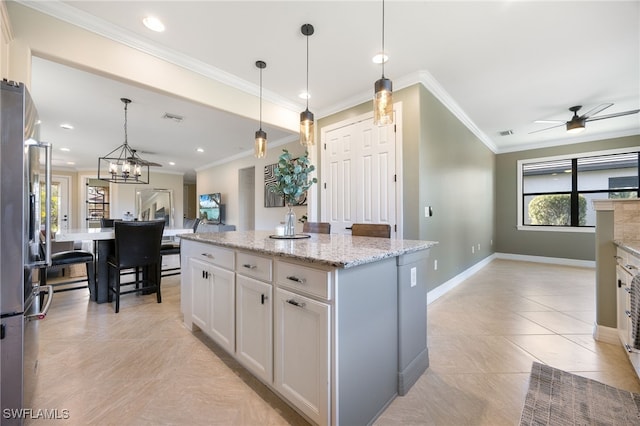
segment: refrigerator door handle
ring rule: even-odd
[[[45,318],[51,305],[53,297],[53,293],[54,293],[52,284],[47,286],[39,287],[34,292],[34,297],[39,297],[41,292],[47,293],[47,300],[44,306],[40,312],[33,314],[27,315],[26,318],[28,320],[41,320]]]
[[[42,142],[36,142],[34,145],[45,150],[45,222],[44,231],[45,237],[44,254],[45,258],[43,260],[35,262],[34,266],[51,266],[51,210],[52,176],[52,146],[50,143]]]

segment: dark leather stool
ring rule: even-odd
[[[91,292],[95,291],[95,275],[94,256],[91,252],[80,250],[72,250],[55,253],[51,255],[51,265],[47,267],[42,267],[39,272],[40,278],[40,286],[47,286],[47,270],[57,267],[62,267],[76,264],[85,263],[87,278],[77,279],[72,279],[51,284],[54,288],[54,292],[60,292],[87,288],[87,285],[60,289],[56,289],[56,287],[70,284],[74,284],[86,281]]]

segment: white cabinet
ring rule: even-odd
[[[617,262],[616,270],[617,286],[617,329],[621,344],[623,345],[635,370],[637,375],[640,376],[640,351],[634,348],[634,343],[632,330],[631,311],[631,303],[630,299],[631,285],[634,276],[640,273],[640,258],[619,248],[618,247],[616,256]]]
[[[318,425],[329,424],[331,383],[330,378],[330,305],[277,287],[275,298],[275,389]]]
[[[192,322],[199,327],[216,342],[227,351],[233,352],[235,348],[235,318],[234,309],[235,303],[234,272],[213,265],[208,262],[191,258],[189,264],[192,287]]]
[[[236,359],[255,375],[268,383],[272,382],[273,378],[272,311],[272,285],[238,274],[236,278]]]

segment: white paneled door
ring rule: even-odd
[[[336,126],[324,132],[323,177],[326,188],[323,194],[323,209],[322,220],[331,223],[332,233],[350,233],[349,229],[353,223],[382,223],[391,225],[392,237],[395,237],[396,211],[396,136],[395,125],[379,126],[374,125],[372,117],[367,117],[357,121]]]

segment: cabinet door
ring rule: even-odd
[[[208,333],[209,325],[209,318],[210,282],[208,272],[209,264],[190,257],[189,264],[192,293],[191,303],[192,309],[192,322],[200,328],[203,332]]]
[[[215,266],[209,266],[210,292],[210,325],[208,331],[209,336],[232,355],[235,349],[235,299],[234,272],[219,268]]]
[[[272,363],[273,358],[272,329],[272,285],[238,274],[236,278],[236,357],[243,365],[255,375],[261,378],[267,383],[271,383],[273,379],[273,372]]]
[[[285,397],[314,421],[321,425],[328,424],[330,405],[330,392],[331,388],[330,377],[330,306],[279,288],[276,289],[275,304],[276,313],[275,322],[275,387]]]

